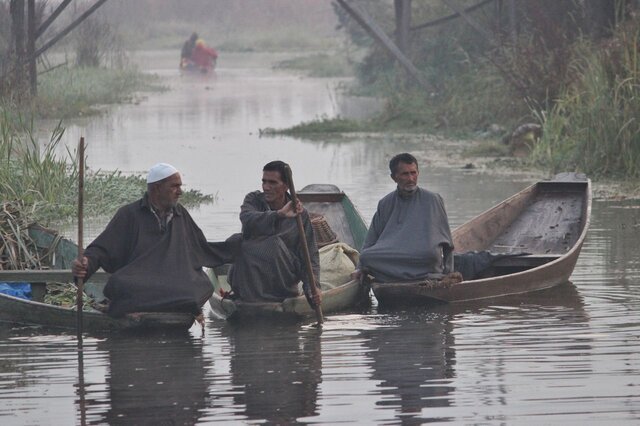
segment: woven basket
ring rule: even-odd
[[[318,248],[324,247],[324,246],[338,242],[337,234],[331,229],[324,216],[320,214],[312,213],[310,215],[310,219],[316,240]]]

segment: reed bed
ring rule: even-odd
[[[0,206],[0,270],[42,269],[42,260],[35,243],[29,235],[29,227],[33,222],[26,211],[25,206],[19,201],[3,202]]]
[[[59,145],[65,130],[60,123],[52,132],[49,141],[43,144],[38,141],[32,131],[33,123],[12,115],[8,110],[0,108],[0,195],[4,201],[20,201],[33,220],[43,225],[48,226],[64,223],[77,216],[78,159],[76,150],[66,149],[66,155],[59,155]],[[143,176],[135,175],[126,175],[119,171],[96,171],[88,170],[85,179],[85,215],[89,217],[110,216],[121,206],[138,198],[146,191],[146,182]],[[184,191],[181,203],[188,207],[213,202],[216,197],[191,189]]]
[[[574,65],[578,78],[564,93],[547,116],[540,117],[544,124],[544,137],[533,153],[533,160],[555,171],[572,169],[582,171],[594,176],[603,176],[630,179],[640,179],[640,28],[624,32],[603,49],[585,48]]]
[[[137,91],[162,91],[167,89],[161,85],[158,77],[143,73],[133,68],[118,69],[94,67],[60,67],[44,74],[39,78],[38,96],[35,108],[37,113],[43,117],[65,118],[95,113],[101,105],[135,101]]]
[[[0,270],[37,270],[50,268],[51,253],[47,250],[39,249],[36,243],[30,236],[29,228],[34,222],[27,207],[20,200],[0,203]],[[44,302],[62,307],[74,307],[76,302],[77,288],[74,283],[52,282],[47,284]],[[96,303],[88,294],[83,294],[83,307],[88,308],[93,307]]]

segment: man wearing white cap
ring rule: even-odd
[[[229,261],[224,251],[208,243],[203,233],[183,206],[178,203],[182,190],[182,179],[177,169],[167,163],[159,163],[150,168],[147,179],[147,191],[141,199],[120,208],[102,233],[85,249],[82,263],[74,261],[72,268],[75,277],[87,279],[100,267],[112,274],[104,290],[104,295],[110,300],[108,314],[117,317],[132,312],[155,311],[192,311],[196,316],[200,313],[201,307],[212,294],[213,288],[202,267],[214,267]]]

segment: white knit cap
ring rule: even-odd
[[[147,179],[147,183],[152,183],[160,181],[178,172],[176,168],[169,164],[165,163],[158,163],[152,167],[149,171]]]

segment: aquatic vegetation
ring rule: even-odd
[[[340,117],[330,118],[325,116],[306,122],[285,129],[278,129],[268,128],[260,130],[261,136],[278,135],[286,135],[291,136],[327,133],[342,133],[363,131],[367,129],[367,124],[365,123]]]
[[[38,96],[35,102],[35,111],[39,116],[46,117],[64,118],[95,113],[100,105],[127,102],[136,102],[136,92],[145,91],[159,91],[166,90],[160,83],[159,77],[143,73],[133,68],[117,69],[94,67],[76,67],[72,68],[60,67],[44,74],[40,77],[38,89]]]
[[[45,225],[69,221],[77,216],[78,180],[79,174],[77,152],[67,148],[65,157],[57,154],[60,142],[65,130],[60,123],[53,131],[49,141],[41,145],[36,139],[32,131],[33,123],[24,121],[21,117],[12,115],[7,108],[0,108],[0,196],[3,201],[17,201],[21,203],[23,212],[33,220]],[[84,213],[88,216],[100,216],[113,214],[117,208],[140,197],[146,191],[146,179],[141,175],[126,175],[119,171],[108,172],[88,170],[85,179]],[[196,190],[185,190],[181,201],[186,207],[214,201],[214,196],[204,194]]]
[[[303,71],[310,77],[317,77],[321,78],[328,77],[344,77],[353,75],[353,70],[346,57],[339,55],[331,55],[323,53],[316,54],[298,57],[281,61],[274,65],[274,69],[286,69],[290,70]]]

